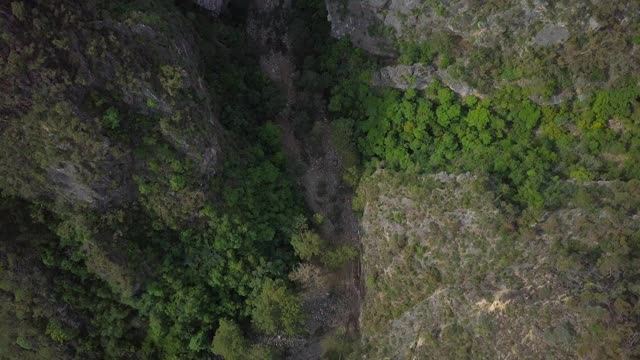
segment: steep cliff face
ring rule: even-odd
[[[219,137],[221,132],[199,69],[200,63],[191,26],[178,16],[170,19],[145,14],[139,10],[114,9],[94,4],[73,4],[63,0],[44,3],[14,2],[1,5],[4,16],[1,26],[3,36],[0,42],[0,82],[5,90],[0,97],[0,163],[5,171],[0,183],[5,192],[41,199],[98,207],[121,203],[134,197],[133,175],[143,173],[134,151],[155,126],[164,141],[193,161],[203,175],[209,176],[215,173],[221,151]]]
[[[640,52],[639,5],[635,2],[622,1],[600,2],[565,1],[485,1],[463,0],[453,1],[385,0],[326,0],[334,37],[349,36],[354,44],[374,54],[395,58],[407,64],[419,63],[432,64],[456,78],[463,80],[480,92],[489,93],[498,88],[510,85],[519,85],[529,89],[531,96],[540,101],[559,101],[548,99],[561,93],[564,97],[584,94],[595,88],[610,85],[638,70]],[[392,81],[387,86],[396,86]]]

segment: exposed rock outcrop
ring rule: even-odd
[[[569,38],[570,34],[566,27],[559,25],[547,24],[537,33],[533,39],[533,43],[540,46],[548,46],[562,44]]]
[[[378,54],[392,54],[392,49],[386,45],[393,45],[393,40],[414,37],[418,39],[428,39],[430,33],[441,31],[446,31],[459,35],[475,45],[509,47],[522,40],[535,38],[534,43],[541,46],[548,46],[562,43],[568,39],[570,34],[570,28],[553,22],[558,21],[566,21],[576,33],[582,33],[593,28],[597,20],[591,16],[594,5],[572,2],[555,3],[544,1],[534,1],[480,2],[469,0],[462,0],[442,2],[433,2],[410,0],[345,0],[326,0],[333,35],[337,37],[350,36],[356,45]],[[541,23],[547,23],[542,29],[536,30],[536,26]]]
[[[446,70],[438,69],[434,66],[426,66],[420,63],[411,65],[397,65],[384,67],[375,72],[372,79],[372,85],[383,87],[390,87],[404,90],[409,89],[416,89],[421,90],[426,88],[435,81],[438,81],[452,89],[455,92],[464,97],[473,95],[483,99],[486,95],[473,88],[463,81],[452,77]]]
[[[613,85],[616,81],[640,70],[640,53],[629,39],[638,38],[638,29],[634,26],[640,19],[640,3],[617,0],[607,3],[599,2],[534,0],[492,1],[458,0],[447,1],[392,0],[325,0],[332,28],[332,35],[337,38],[350,37],[353,44],[377,55],[395,57],[404,50],[402,44],[410,43],[427,44],[433,48],[442,45],[436,37],[447,35],[456,60],[457,74],[467,83],[485,93],[490,93],[497,87],[515,85],[520,80],[530,80],[528,90],[539,103],[558,103],[560,93],[585,94],[597,87]],[[474,92],[457,81],[458,93]],[[401,88],[409,85],[396,81],[391,81]],[[445,64],[441,70],[446,70],[450,63]]]
[[[372,82],[373,86],[391,87],[405,90],[411,88],[422,90],[429,86],[437,77],[437,70],[433,67],[428,67],[421,64],[416,64],[412,65],[404,65],[388,66],[381,69],[376,72],[373,77]]]
[[[196,4],[197,4],[202,7],[211,12],[212,14],[217,15],[220,13],[229,2],[231,0],[194,0]]]
[[[395,54],[395,47],[394,38],[372,34],[369,30],[377,25],[385,25],[380,18],[377,12],[386,1],[351,1],[327,0],[328,19],[331,23],[331,31],[333,36],[339,38],[349,36],[355,45],[375,54],[380,55],[391,56]]]

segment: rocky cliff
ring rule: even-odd
[[[640,30],[637,25],[640,14],[639,3],[626,1],[596,2],[568,1],[481,1],[467,0],[447,1],[411,0],[326,0],[334,37],[349,36],[354,44],[374,54],[396,59],[408,65],[416,63],[432,65],[483,93],[491,93],[497,88],[513,85],[522,86],[529,90],[531,97],[541,102],[557,102],[570,96],[588,94],[591,89],[610,85],[621,80],[638,69],[640,49]],[[398,83],[391,81],[385,84],[396,87]],[[408,70],[396,67],[395,72]],[[410,72],[406,72],[406,76],[415,76]]]

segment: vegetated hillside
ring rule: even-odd
[[[262,75],[246,40],[242,19],[215,20],[189,2],[178,8],[172,1],[13,1],[0,3],[0,81],[4,90],[0,96],[1,232],[0,262],[1,336],[0,358],[165,359],[212,358],[216,353],[231,359],[281,357],[281,351],[253,341],[260,335],[297,335],[305,318],[287,275],[298,261],[289,239],[307,228],[302,203],[285,171],[286,161],[281,149],[279,129],[270,122],[282,106],[281,97]]]
[[[454,83],[463,82],[480,93],[489,94],[496,88],[517,84],[539,102],[559,102],[576,95],[587,95],[595,89],[607,87],[628,75],[638,71],[640,51],[640,6],[637,2],[621,0],[598,2],[566,0],[562,1],[493,0],[489,1],[463,0],[446,1],[364,0],[327,0],[333,35],[339,37],[349,36],[355,45],[373,53],[396,58],[403,64],[419,63],[434,66],[439,78]],[[408,72],[402,72],[407,76],[413,76]]]
[[[517,217],[496,206],[498,198],[487,186],[486,178],[463,174],[415,175],[379,170],[361,183],[358,193],[363,205],[363,260],[367,294],[362,317],[363,351],[369,358],[420,359],[490,359],[512,357],[521,359],[634,358],[640,354],[638,339],[638,268],[640,235],[638,208],[640,204],[640,184],[637,180],[604,182],[570,183],[562,207],[547,212],[535,223],[517,227]]]
[[[58,308],[50,302],[45,289],[49,288],[52,279],[46,271],[44,265],[38,257],[38,252],[33,251],[33,247],[42,246],[48,242],[54,240],[43,231],[43,226],[20,226],[18,222],[28,214],[20,209],[22,204],[15,201],[3,201],[0,205],[0,251],[2,262],[0,277],[0,322],[1,326],[0,339],[0,358],[5,359],[17,358],[34,359],[64,359],[65,357],[56,344],[40,327],[28,320],[33,312],[38,312],[41,317],[54,317],[57,311],[64,313],[66,309]],[[49,334],[59,335],[51,332],[58,323],[52,323]]]

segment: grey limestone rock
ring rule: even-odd
[[[533,39],[534,44],[541,46],[547,46],[556,45],[560,44],[564,42],[569,38],[570,34],[569,30],[565,27],[561,25],[547,24],[537,33]]]
[[[421,64],[415,64],[411,65],[404,65],[388,66],[381,69],[373,75],[372,83],[374,86],[387,87],[391,87],[405,90],[406,89],[412,88],[421,90],[429,86],[437,77],[435,68],[425,66]]]
[[[372,79],[372,85],[382,87],[390,87],[404,90],[409,89],[415,89],[422,90],[428,87],[434,81],[439,81],[463,97],[473,95],[483,99],[486,96],[463,81],[456,79],[449,74],[447,70],[438,69],[434,66],[427,66],[419,63],[411,65],[403,65],[387,66],[380,69],[375,73]]]
[[[210,11],[214,14],[218,15],[227,4],[228,4],[229,0],[195,0],[195,3],[204,8]]]

